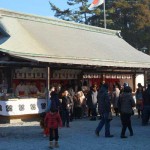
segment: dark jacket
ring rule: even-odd
[[[45,120],[44,118],[44,122],[48,128],[50,128],[54,129],[58,128],[59,125],[61,128],[62,125],[62,121],[60,116],[58,112],[53,112],[55,113],[49,112],[46,114]]]
[[[132,114],[132,110],[133,112],[132,107],[135,107],[135,102],[133,98],[131,93],[127,93],[125,92],[121,94],[118,102],[118,106],[120,113],[131,114]]]
[[[101,87],[101,88],[98,93],[98,109],[100,114],[107,113],[109,113],[111,110],[111,105],[108,93],[108,91],[105,87]]]
[[[58,96],[58,94],[56,93],[54,93],[52,94],[50,100],[51,98],[51,104],[50,108],[52,108],[58,111],[60,106],[60,102]]]
[[[62,99],[62,110],[68,110],[72,107],[70,107],[72,103],[71,104],[71,99],[67,96],[63,96]]]
[[[143,105],[146,106],[150,106],[150,86],[144,91],[143,96]]]
[[[49,112],[51,108],[56,109],[54,110],[58,111],[60,107],[60,102],[58,96],[58,94],[54,92],[51,94],[51,98],[48,100],[47,107],[47,108],[45,112]]]

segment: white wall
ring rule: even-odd
[[[144,74],[139,74],[137,75],[136,76],[136,81],[135,85],[136,83],[136,87],[137,89],[137,84],[140,83],[141,83],[142,86],[144,86]]]

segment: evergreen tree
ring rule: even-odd
[[[142,51],[142,47],[147,48],[147,51],[144,50],[145,53],[149,53],[150,55],[150,0],[106,0],[105,2],[106,8],[107,28],[111,29],[120,30],[121,30],[122,37],[130,44],[134,47]],[[88,0],[67,0],[67,3],[69,8],[64,10],[60,9],[50,2],[51,9],[55,12],[55,17],[65,20],[70,21],[78,22],[100,27],[104,27],[103,5],[100,6],[91,11],[92,10],[88,10],[89,5]]]
[[[134,1],[118,0],[118,1],[114,3],[114,12],[111,16],[113,23],[111,27],[112,28],[117,30],[121,30],[122,36],[124,39],[134,47],[140,50],[142,50],[143,47],[147,47],[147,51],[144,50],[145,53],[149,53],[150,47],[150,0],[142,0],[144,1],[138,0]]]
[[[100,10],[94,10],[92,11],[88,9],[89,5],[88,0],[67,0],[67,3],[69,8],[64,10],[62,10],[53,4],[54,3],[49,2],[52,10],[56,13],[55,14],[54,16],[61,19],[69,21],[72,21],[80,23],[90,24],[90,23],[88,19],[92,16],[100,13]]]

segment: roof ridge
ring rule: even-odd
[[[59,25],[63,26],[68,27],[79,29],[86,30],[93,32],[106,33],[104,34],[119,35],[117,34],[121,31],[116,30],[112,30],[98,27],[82,24],[69,21],[67,21],[59,19],[47,17],[45,17],[37,15],[22,13],[14,11],[12,11],[4,9],[0,9],[0,16],[3,17],[1,16],[6,16],[16,18],[28,20],[39,22],[49,23],[52,24]]]

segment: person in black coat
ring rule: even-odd
[[[143,126],[148,125],[148,124],[150,117],[150,84],[149,82],[147,89],[144,91],[143,96],[143,111],[142,124]]]
[[[127,138],[127,136],[125,136],[126,129],[128,128],[130,133],[130,136],[133,136],[133,131],[131,121],[131,116],[133,112],[133,108],[131,107],[135,107],[135,102],[132,96],[132,90],[129,86],[125,86],[127,87],[124,87],[124,90],[122,94],[120,95],[118,103],[118,108],[120,113],[121,121],[122,125],[121,138]]]
[[[110,134],[110,124],[109,115],[111,111],[111,105],[108,92],[108,85],[105,83],[104,83],[98,93],[98,107],[99,113],[101,116],[102,117],[95,131],[95,133],[98,137],[99,135],[99,133],[105,124],[105,137],[112,137],[114,136]]]
[[[71,101],[69,97],[69,94],[67,90],[66,89],[63,93],[62,98],[62,106],[61,104],[62,112],[62,118],[63,126],[67,125],[65,126],[68,127],[69,127],[69,119],[71,118],[69,118],[71,106]]]

